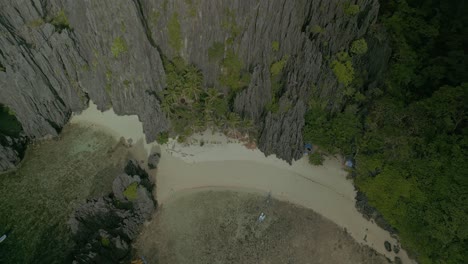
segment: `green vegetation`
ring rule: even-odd
[[[241,32],[241,28],[237,25],[235,12],[229,9],[226,9],[224,18],[222,22],[222,28],[229,32],[231,35],[231,41],[237,37]]]
[[[125,189],[123,193],[127,200],[132,201],[136,199],[138,194],[137,192],[138,188],[138,182],[133,182]]]
[[[231,88],[233,92],[239,91],[248,85],[250,81],[250,74],[243,71],[243,64],[240,58],[232,50],[228,50],[225,57],[221,63],[221,75],[219,80],[221,84]]]
[[[102,237],[101,240],[101,245],[105,247],[109,247],[110,246],[110,242],[109,238],[105,237]]]
[[[275,52],[279,51],[280,45],[278,41],[273,41],[272,44],[272,50]]]
[[[169,139],[169,133],[167,132],[162,132],[160,133],[159,133],[156,139],[156,140],[158,143],[158,144],[162,145],[167,143]]]
[[[158,25],[158,23],[160,16],[160,11],[158,10],[153,10],[150,12],[149,19],[151,23],[153,27],[154,26]]]
[[[353,83],[347,93],[359,98],[349,103],[344,111],[333,113],[313,100],[306,116],[306,124],[304,128],[304,139],[318,145],[329,153],[341,153],[355,158],[355,185],[368,196],[370,204],[378,209],[392,226],[398,230],[402,245],[421,263],[464,263],[468,257],[468,229],[466,223],[468,216],[468,136],[468,103],[468,85],[466,45],[464,38],[467,34],[466,19],[461,2],[452,1],[410,0],[382,1],[381,22],[391,37],[393,54],[384,87],[361,94]],[[350,84],[353,76],[339,77],[350,72],[353,64],[348,65],[341,55],[331,66],[341,83]],[[337,68],[338,63],[343,64]]]
[[[357,15],[360,11],[360,9],[359,5],[347,3],[344,8],[344,12],[346,15],[353,16]]]
[[[65,10],[60,10],[57,14],[50,22],[58,31],[60,31],[64,29],[70,29],[70,25],[67,17],[64,11]]]
[[[4,134],[8,136],[14,136],[12,137],[18,136],[21,131],[22,131],[22,127],[15,115],[15,112],[13,111],[9,108],[0,104],[0,134]]]
[[[131,81],[125,79],[122,83],[124,84],[125,88],[129,89],[128,88],[130,87],[131,83]]]
[[[336,59],[331,62],[331,67],[333,71],[339,82],[345,85],[345,86],[349,86],[352,82],[354,79],[354,68],[350,57],[348,53],[344,52],[341,52],[337,54]]]
[[[225,48],[224,44],[220,42],[214,42],[212,46],[208,48],[208,56],[210,60],[215,60],[220,59],[223,57]]]
[[[27,25],[32,28],[36,28],[41,26],[46,23],[45,22],[42,18],[40,18],[30,21]]]
[[[271,64],[270,69],[270,73],[273,77],[277,76],[281,73],[283,69],[286,64],[289,57],[290,56],[282,56],[284,57],[280,60]]]
[[[322,154],[318,152],[314,152],[314,153],[308,155],[308,159],[310,164],[317,166],[323,165],[324,158]]]
[[[218,128],[225,132],[229,132],[237,130],[248,132],[253,132],[253,126],[249,121],[241,119],[237,114],[230,112],[228,102],[228,100],[225,95],[214,88],[205,89],[203,86],[203,77],[200,71],[192,65],[188,65],[180,58],[176,58],[172,61],[164,60],[167,77],[167,88],[159,95],[162,101],[161,106],[171,121],[172,128],[173,132],[179,136],[177,140],[184,140],[193,133],[204,131],[207,127]],[[158,142],[165,142],[169,135],[164,133],[158,136]]]
[[[169,44],[174,51],[178,53],[181,50],[183,42],[182,39],[182,33],[180,24],[177,11],[176,13],[175,11],[171,17],[168,23]]]
[[[127,44],[123,38],[119,36],[120,37],[115,38],[111,46],[111,51],[114,57],[114,58],[118,58],[121,54],[126,52],[128,51],[128,47]]]
[[[315,25],[311,27],[311,32],[315,34],[321,34],[325,32],[325,31],[322,27],[318,25]]]
[[[352,42],[351,49],[350,48],[351,53],[358,55],[362,55],[366,53],[368,49],[367,43],[365,39],[361,38],[361,39],[356,40]]]
[[[185,2],[188,7],[188,15],[191,17],[195,17],[197,13],[197,5],[196,1],[195,3],[193,2],[198,0],[185,0]]]

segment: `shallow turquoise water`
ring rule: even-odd
[[[59,140],[50,140],[42,142],[38,145],[30,147],[22,164],[17,171],[0,175],[0,235],[8,229],[13,230],[10,235],[0,246],[0,263],[70,263],[67,257],[73,244],[71,240],[67,222],[76,205],[84,202],[87,198],[100,196],[110,192],[112,180],[122,169],[127,153],[127,149],[108,135],[82,126],[72,125],[64,129]]]

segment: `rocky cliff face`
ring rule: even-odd
[[[0,0],[0,102],[14,110],[27,136],[34,139],[57,134],[66,123],[72,112],[83,110],[92,99],[102,111],[112,107],[117,114],[137,114],[142,122],[148,140],[153,141],[158,133],[168,129],[170,125],[160,108],[157,93],[166,88],[165,73],[162,61],[165,56],[170,59],[179,56],[203,71],[205,86],[214,86],[224,92],[229,91],[218,80],[224,69],[220,61],[229,54],[241,61],[243,71],[250,75],[248,87],[237,93],[232,102],[233,110],[245,117],[254,119],[259,128],[259,148],[267,154],[273,153],[289,161],[302,155],[303,142],[301,133],[309,99],[314,96],[327,103],[330,110],[339,110],[343,105],[343,85],[339,83],[330,68],[330,59],[341,50],[348,50],[352,40],[366,36],[376,19],[379,5],[377,0],[344,1],[340,0],[289,1],[285,0],[257,1],[244,0],[222,1],[180,0],[172,1],[130,0],[114,1],[32,0],[12,1]],[[386,52],[376,57],[369,56],[362,65],[385,67]],[[282,62],[281,71],[274,76],[271,68],[275,62]],[[266,106],[274,101],[279,107],[279,111],[267,111]],[[347,10],[355,4],[360,12],[352,13]],[[220,57],[209,54],[217,49],[221,51]],[[373,79],[381,68],[374,69]],[[373,64],[367,60],[376,60]],[[370,85],[372,80],[364,82]]]

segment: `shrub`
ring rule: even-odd
[[[367,52],[368,48],[366,40],[363,38],[356,40],[352,42],[351,48],[351,52],[354,54],[359,55],[365,54]]]
[[[273,77],[278,76],[282,71],[287,62],[288,58],[288,56],[282,56],[284,57],[280,60],[271,64],[270,68],[270,72]]]
[[[171,17],[168,23],[169,44],[174,50],[174,51],[178,52],[181,50],[182,46],[182,34],[179,20],[178,15],[179,14],[175,12]]]
[[[224,54],[224,44],[220,42],[214,42],[212,46],[208,49],[208,56],[210,60],[214,60],[222,58]]]
[[[250,81],[250,75],[242,72],[243,64],[241,60],[232,50],[228,50],[224,59],[221,64],[222,68],[222,72],[219,80],[221,84],[227,86],[236,92],[247,86]]]
[[[280,45],[278,41],[273,41],[272,44],[272,50],[275,52],[279,51]]]
[[[70,25],[65,13],[64,10],[60,10],[55,17],[51,20],[51,24],[54,25],[55,28],[60,31],[64,29],[70,29]]]
[[[350,85],[354,79],[354,69],[351,60],[347,52],[341,52],[337,54],[336,59],[331,62],[331,66],[332,70],[340,83],[344,84],[346,86]]]
[[[318,25],[314,25],[313,27],[312,25],[311,31],[312,33],[319,34],[324,33],[325,31],[322,27]]]
[[[352,16],[356,15],[360,12],[360,8],[359,5],[353,4],[349,4],[345,6],[344,11],[346,15]]]
[[[134,182],[128,186],[124,191],[123,193],[127,200],[132,201],[136,199],[137,197],[138,182]]]
[[[111,246],[110,245],[110,241],[109,238],[105,237],[103,237],[102,236],[101,241],[102,246],[107,247]]]
[[[313,165],[318,166],[323,165],[324,158],[322,154],[318,152],[314,152],[316,153],[309,154],[308,157],[309,163]]]
[[[124,39],[119,36],[120,37],[115,38],[113,42],[111,47],[111,51],[114,57],[114,58],[118,58],[121,54],[128,51],[128,47]]]
[[[160,133],[159,133],[156,139],[156,140],[158,143],[158,144],[162,145],[167,143],[169,139],[169,135],[168,132],[162,132]]]

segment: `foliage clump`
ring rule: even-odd
[[[308,154],[308,159],[310,164],[317,166],[323,165],[324,158],[322,153],[317,152],[315,152],[311,154]]]
[[[225,57],[221,63],[221,75],[219,80],[221,84],[226,86],[230,88],[235,92],[239,91],[248,85],[250,81],[250,74],[243,71],[243,63],[241,59],[232,50],[228,50]]]
[[[284,55],[282,59],[271,64],[270,69],[270,73],[273,77],[277,76],[281,73],[287,62],[289,57]]]
[[[354,79],[354,68],[350,57],[348,53],[344,52],[341,52],[337,54],[336,59],[331,62],[331,66],[332,70],[340,83],[344,84],[345,86],[349,86],[352,82]]]
[[[349,3],[345,5],[344,11],[346,15],[353,16],[357,15],[360,11],[360,9],[359,5],[353,4],[349,4]]]
[[[272,44],[272,50],[275,52],[279,51],[280,45],[281,44],[277,41],[273,41]]]
[[[224,54],[225,47],[223,43],[219,42],[214,42],[212,46],[208,48],[208,56],[210,60],[216,60],[222,58]]]
[[[162,132],[157,135],[156,140],[158,143],[158,144],[162,145],[167,143],[169,139],[169,133],[167,132]]]
[[[317,25],[313,25],[311,28],[311,32],[317,34],[321,34],[325,32],[325,31],[321,26]]]
[[[248,120],[242,120],[238,114],[230,112],[227,98],[224,94],[213,88],[204,89],[203,84],[203,77],[201,73],[195,66],[186,64],[181,58],[176,58],[172,61],[165,60],[165,64],[167,79],[167,88],[163,90],[160,96],[162,101],[162,109],[167,114],[171,121],[173,132],[179,135],[178,140],[184,140],[189,136],[195,132],[200,132],[209,127],[217,128],[228,132],[237,129],[248,131],[253,130],[253,126]]]
[[[137,197],[138,184],[137,182],[133,182],[125,189],[123,193],[127,200],[132,201],[136,199]]]
[[[368,49],[367,43],[365,39],[363,38],[362,38],[352,42],[350,52],[357,55],[362,55],[366,53]]]
[[[168,23],[169,44],[174,51],[178,52],[181,50],[183,42],[182,39],[182,33],[180,24],[178,14],[176,11],[171,17]]]
[[[355,186],[366,195],[370,204],[380,212],[392,227],[396,229],[402,246],[422,264],[437,263],[465,263],[468,258],[468,231],[466,223],[468,216],[468,180],[468,151],[467,129],[468,111],[468,82],[467,77],[464,33],[467,28],[463,26],[464,12],[456,2],[446,1],[442,3],[427,0],[419,1],[398,0],[386,5],[382,5],[380,19],[391,39],[393,54],[382,88],[365,92],[367,100],[352,107],[348,104],[343,111],[332,112],[321,104],[312,103],[305,119],[304,140],[319,145],[325,150],[338,152],[355,159]]]
[[[63,30],[64,29],[70,29],[70,25],[67,17],[64,11],[65,10],[60,10],[54,18],[53,17],[50,23],[59,31]]]
[[[110,246],[110,242],[109,238],[105,237],[102,237],[101,240],[101,245],[105,247],[109,247]]]
[[[122,54],[128,51],[128,47],[126,42],[123,38],[119,36],[120,37],[115,38],[111,46],[111,51],[115,59],[116,58],[117,58]]]

